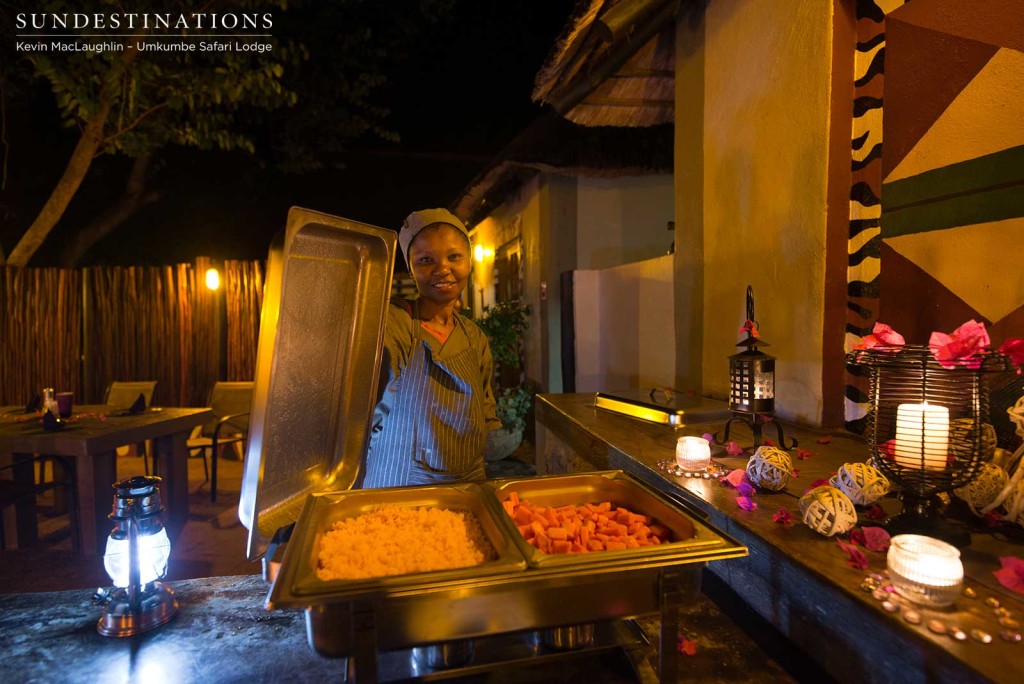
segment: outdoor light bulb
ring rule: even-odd
[[[220,286],[220,278],[219,273],[216,268],[211,268],[206,271],[205,280],[207,288],[212,291],[216,291]]]
[[[157,533],[138,537],[139,551],[140,583],[144,585],[163,577],[166,571],[170,553],[170,542],[165,529],[161,528]],[[130,565],[129,542],[127,538],[119,539],[112,536],[108,538],[104,558],[104,567],[116,587],[124,588],[129,586],[129,575]]]
[[[710,464],[710,444],[708,440],[701,437],[691,436],[684,436],[677,439],[676,454],[676,459],[679,466],[688,471],[705,471]]]
[[[479,244],[474,247],[474,259],[478,262],[482,262],[484,258],[484,249],[482,245]]]

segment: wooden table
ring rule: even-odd
[[[960,598],[950,610],[918,610],[924,619],[921,625],[910,625],[899,614],[883,612],[880,602],[860,587],[868,573],[886,571],[885,553],[866,551],[868,570],[850,568],[835,539],[823,537],[801,523],[798,498],[813,481],[831,476],[844,463],[865,461],[868,448],[853,435],[785,426],[787,438],[794,435],[811,454],[806,460],[793,459],[799,475],[782,493],[757,492],[757,510],[745,511],[736,504],[736,490],[715,480],[676,477],[658,467],[658,462],[673,458],[677,437],[721,431],[724,422],[692,425],[677,430],[595,408],[592,394],[538,395],[536,403],[537,474],[621,468],[659,490],[683,500],[707,515],[711,524],[749,547],[749,557],[709,563],[708,567],[743,598],[745,602],[837,680],[856,682],[1024,682],[1024,643],[1003,642],[998,633],[1003,629],[985,599],[995,599],[1019,621],[1024,622],[1024,597],[1002,587],[993,576],[1001,556],[1024,557],[1024,544],[992,534],[979,524],[969,547],[961,550],[965,568],[965,584],[977,590],[978,598]],[[983,629],[995,639],[987,644],[932,633],[925,627],[930,618],[966,630]],[[748,456],[729,457],[717,446],[712,459],[730,469],[745,467]],[[731,439],[748,448],[751,444],[750,429],[735,424]],[[793,526],[777,525],[772,515],[784,507],[796,517]],[[889,498],[882,503],[889,513],[900,510],[900,502]],[[817,443],[827,435],[830,443]]]
[[[63,429],[52,431],[44,430],[39,419],[25,420],[24,408],[10,407],[0,410],[0,460],[23,464],[15,469],[15,479],[32,482],[32,465],[26,461],[34,454],[63,456],[74,460],[78,505],[78,520],[82,553],[88,555],[102,555],[110,527],[108,518],[113,498],[112,485],[117,481],[116,448],[152,439],[154,447],[154,468],[162,475],[161,500],[166,509],[165,524],[173,541],[186,523],[188,512],[187,438],[193,428],[209,420],[213,413],[207,408],[151,408],[136,415],[118,415],[123,409],[99,405],[75,406],[75,413]],[[26,519],[23,508],[18,515],[18,535],[24,544],[35,535],[36,521]]]

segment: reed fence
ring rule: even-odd
[[[154,404],[169,406],[203,406],[215,380],[252,380],[254,372],[265,269],[263,262],[233,261],[218,263],[223,286],[215,292],[206,288],[203,279],[213,260],[199,257],[194,264],[154,267],[92,267],[84,269],[23,268],[0,267],[0,405],[25,404],[45,386],[74,392],[78,403],[100,403],[110,381],[157,380]]]

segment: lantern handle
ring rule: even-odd
[[[755,313],[754,300],[752,286],[748,284],[746,291],[746,319],[756,324]]]

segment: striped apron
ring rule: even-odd
[[[409,363],[392,387],[396,394],[394,406],[371,437],[366,459],[366,472],[362,488],[375,488],[431,484],[485,478],[483,454],[487,438],[479,355],[471,346],[443,361],[437,359],[426,341],[418,339]]]

